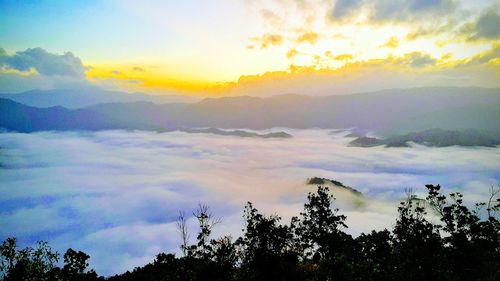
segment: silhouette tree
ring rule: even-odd
[[[443,247],[438,227],[427,221],[426,216],[427,214],[423,202],[415,197],[411,191],[407,195],[407,199],[400,203],[398,210],[399,216],[396,221],[393,231],[393,239],[394,249],[393,253],[397,258],[397,262],[394,264],[395,268],[394,276],[398,279],[415,280],[441,280],[441,276],[443,259]]]
[[[426,185],[429,192],[427,199],[435,211],[440,215],[440,219],[443,225],[439,227],[447,234],[443,239],[446,250],[446,259],[449,265],[447,269],[447,277],[451,280],[494,280],[498,277],[498,273],[500,266],[500,223],[494,215],[500,204],[491,203],[498,192],[492,188],[490,197],[488,203],[480,203],[475,205],[478,207],[487,206],[487,216],[483,221],[480,217],[480,208],[476,210],[471,210],[464,205],[462,193],[451,193],[448,198],[440,193],[441,185]]]
[[[33,280],[38,280],[42,281],[55,279],[54,273],[55,265],[58,260],[58,253],[53,251],[50,247],[47,242],[39,241],[35,248],[27,247],[17,251],[17,242],[15,238],[7,238],[0,247],[1,262],[1,266],[0,270],[4,281]]]
[[[281,218],[276,215],[266,216],[260,213],[253,207],[252,203],[248,202],[244,210],[244,217],[246,223],[243,236],[235,242],[242,248],[242,258],[241,265],[243,280],[302,280],[302,275],[298,267],[299,255],[294,247],[293,236],[288,226],[280,224]]]
[[[203,259],[209,259],[212,248],[210,242],[210,237],[212,230],[214,226],[220,223],[221,219],[214,216],[214,215],[211,211],[209,206],[204,204],[200,203],[197,209],[193,212],[193,216],[198,220],[200,230],[197,236],[197,243],[194,245],[188,247],[188,255]]]
[[[187,227],[187,219],[184,212],[180,211],[179,214],[176,225],[179,232],[181,236],[182,242],[180,247],[185,257],[187,254],[188,247],[189,235]]]
[[[304,206],[304,211],[300,213],[301,217],[300,219],[296,217],[292,218],[292,223],[295,235],[298,239],[307,259],[313,257],[316,261],[333,251],[332,246],[332,240],[341,233],[341,227],[348,227],[344,224],[346,217],[343,215],[338,215],[338,209],[332,209],[331,205],[335,199],[330,193],[329,188],[325,186],[318,186],[316,193],[309,193],[307,197],[307,201]]]
[[[311,262],[310,265],[314,278],[320,280],[353,280],[352,268],[354,265],[354,256],[356,252],[355,242],[351,236],[341,230],[348,227],[345,223],[346,216],[338,214],[339,210],[331,207],[335,199],[327,186],[318,186],[316,192],[309,193],[307,197],[307,201],[304,205],[304,211],[300,213],[300,218],[292,218],[292,225],[294,230],[295,238],[303,250],[305,263]]]
[[[97,280],[97,275],[94,270],[86,271],[89,265],[87,262],[90,256],[85,253],[80,251],[76,251],[70,248],[66,252],[64,255],[64,265],[62,270],[62,274],[66,280],[77,281]]]
[[[391,280],[390,276],[393,276],[393,272],[395,259],[393,258],[392,235],[388,230],[383,230],[381,231],[373,231],[368,234],[362,234],[356,238],[357,254],[355,259],[356,263],[354,269],[356,280],[371,280],[375,281],[384,280]]]

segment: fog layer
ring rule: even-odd
[[[359,148],[346,146],[353,138],[344,138],[344,131],[333,134],[325,130],[287,130],[294,138],[284,139],[265,139],[178,132],[162,133],[135,131],[117,131],[53,133],[49,132],[29,134],[0,133],[0,239],[16,235],[23,246],[40,239],[49,241],[60,253],[70,247],[87,252],[91,257],[91,265],[101,274],[113,274],[150,262],[158,252],[178,252],[180,238],[175,229],[175,221],[179,211],[189,213],[200,202],[207,203],[224,222],[216,228],[215,235],[230,233],[238,236],[243,225],[242,208],[247,201],[251,201],[263,212],[281,214],[287,220],[301,211],[306,195],[314,186],[306,185],[306,179],[314,176],[334,179],[363,192],[363,199],[355,198],[348,193],[336,192],[337,205],[348,218],[348,232],[355,235],[374,229],[390,228],[395,220],[397,202],[404,196],[404,188],[413,188],[419,193],[424,193],[424,184],[441,184],[446,191],[462,190],[470,200],[483,200],[487,195],[489,186],[500,181],[500,148],[465,148],[461,147],[433,148],[415,145],[407,148]]]

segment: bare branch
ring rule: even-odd
[[[177,229],[179,232],[181,236],[182,241],[181,248],[182,251],[184,256],[186,256],[187,248],[188,247],[189,235],[187,227],[187,218],[185,217],[185,213],[179,210],[179,214],[176,225],[177,225]]]
[[[488,217],[492,217],[495,216],[497,210],[496,206],[492,206],[492,203],[495,198],[500,192],[500,183],[499,185],[498,183],[496,188],[493,184],[490,187],[490,196],[487,203],[487,208],[486,208],[488,215]]]

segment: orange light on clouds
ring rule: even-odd
[[[338,18],[332,17],[336,1],[309,1],[267,0],[252,2],[242,1],[221,3],[207,6],[207,14],[186,22],[186,18],[175,15],[166,19],[163,14],[171,12],[170,6],[157,3],[151,7],[146,7],[130,1],[123,5],[131,14],[146,15],[156,26],[174,31],[180,40],[163,41],[142,59],[136,56],[132,61],[117,60],[106,62],[99,60],[86,62],[93,67],[87,73],[88,78],[95,81],[110,80],[118,87],[132,90],[153,92],[174,91],[192,95],[230,95],[237,87],[243,94],[242,85],[248,85],[248,77],[253,77],[251,84],[257,84],[272,79],[283,81],[294,79],[308,75],[337,75],[344,72],[356,77],[356,71],[362,72],[371,67],[374,61],[378,63],[380,73],[392,71],[421,74],[445,71],[449,76],[477,63],[485,64],[486,68],[498,67],[498,37],[478,36],[475,26],[486,13],[498,17],[498,12],[487,5],[471,5],[465,0],[462,7],[472,7],[469,16],[464,16],[456,6],[445,7],[439,6],[429,8],[420,14],[405,6],[396,14],[383,15],[371,5],[364,5]],[[191,3],[175,8],[180,13],[189,10]],[[482,81],[489,85],[499,85],[493,81]],[[269,78],[279,74],[279,79]],[[487,58],[482,54],[492,53]],[[142,71],[133,68],[138,66]]]

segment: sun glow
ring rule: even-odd
[[[33,30],[29,24],[7,14],[1,16],[6,25],[18,26],[19,33],[0,31],[5,50],[10,54],[37,45],[62,53],[70,49],[81,60],[86,69],[84,78],[97,85],[127,91],[141,91],[158,94],[171,93],[194,95],[228,95],[249,93],[245,87],[264,89],[259,83],[269,84],[269,77],[280,76],[280,81],[306,90],[305,68],[308,77],[340,74],[358,78],[375,64],[384,66],[378,69],[381,80],[394,72],[422,74],[421,84],[439,84],[437,80],[427,83],[425,77],[439,71],[444,76],[457,80],[469,77],[468,85],[499,86],[499,78],[484,73],[498,73],[499,42],[498,23],[500,18],[499,7],[485,1],[437,1],[417,3],[403,1],[387,4],[384,0],[356,1],[348,5],[346,1],[308,1],[274,0],[246,1],[223,0],[215,2],[183,1],[179,3],[151,0],[146,4],[133,1],[82,5],[72,17],[67,16],[71,8],[64,5],[54,7],[67,25],[61,26],[49,17],[44,17],[43,6],[19,10],[15,12],[30,20],[30,13],[38,15],[36,25],[45,27],[42,32]],[[266,91],[272,93],[294,92],[295,88],[284,89],[282,85]],[[395,87],[400,83],[395,80],[382,83],[375,88]],[[324,89],[336,87],[324,80]],[[14,75],[5,65],[0,71]],[[116,12],[110,14],[102,13],[111,8]],[[25,42],[23,38],[35,38],[30,42]],[[59,39],[54,41],[46,40],[55,36]],[[332,76],[332,81],[343,82]],[[82,26],[80,22],[88,22],[87,26]],[[351,87],[350,92],[358,89]]]

